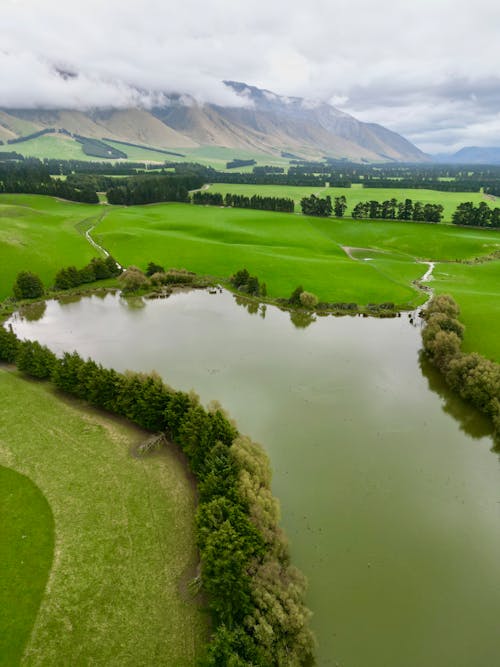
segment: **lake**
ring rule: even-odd
[[[19,338],[37,339],[58,353],[75,350],[117,370],[158,371],[169,385],[182,390],[194,389],[205,403],[216,398],[237,422],[240,430],[264,445],[273,467],[273,491],[281,502],[283,527],[290,539],[293,561],[309,578],[308,603],[314,614],[312,625],[319,641],[318,664],[345,667],[491,667],[500,661],[500,467],[487,420],[448,393],[439,377],[420,357],[420,323],[412,324],[407,314],[395,319],[318,317],[314,323],[275,308],[238,305],[229,292],[190,291],[159,300],[124,299],[117,295],[94,296],[67,303],[49,301],[44,312],[17,314],[10,320]]]

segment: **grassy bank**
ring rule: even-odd
[[[194,499],[191,483],[174,449],[141,459],[133,454],[135,447],[146,437],[144,432],[74,402],[60,399],[47,385],[28,381],[1,367],[0,388],[3,398],[0,408],[0,464],[26,475],[42,492],[51,507],[55,524],[55,557],[48,584],[32,633],[25,648],[25,658],[31,664],[192,665],[199,655],[207,634],[207,619],[187,593],[185,583],[192,577],[196,561],[194,542]],[[18,614],[19,597],[11,594],[9,602],[11,613]]]

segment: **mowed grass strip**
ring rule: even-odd
[[[103,213],[103,207],[62,201],[51,197],[31,195],[0,195],[0,300],[12,294],[13,283],[18,272],[25,270],[33,271],[39,275],[47,287],[51,285],[58,270],[64,266],[73,265],[82,267],[99,254],[78,230],[76,225],[89,227],[96,222]]]
[[[329,195],[333,198],[344,195],[347,200],[348,208],[345,215],[350,215],[353,208],[358,202],[374,200],[380,202],[394,198],[401,202],[407,198],[424,203],[442,204],[444,208],[444,222],[451,221],[452,214],[460,203],[471,201],[476,205],[483,201],[494,207],[496,205],[479,193],[448,192],[424,189],[382,188],[353,187],[349,188],[329,188],[314,186],[305,187],[301,186],[257,185],[246,185],[217,183],[210,186],[210,191],[215,192],[240,194],[248,196],[256,195],[280,197],[291,197],[296,203],[296,211],[300,213],[300,198],[313,194],[323,197]]]
[[[27,641],[36,619],[52,563],[54,544],[54,525],[52,513],[47,501],[37,486],[25,476],[11,469],[0,465],[0,666],[7,667],[19,664]]]
[[[478,352],[500,363],[500,260],[476,265],[456,264],[439,264],[434,271],[434,279],[432,286],[437,293],[451,293],[459,305],[461,310],[460,319],[466,326],[463,345],[463,349],[468,352]]]
[[[55,527],[55,557],[48,583],[31,636],[25,648],[23,663],[31,665],[194,665],[207,635],[207,618],[185,590],[185,584],[193,574],[196,562],[194,523],[195,499],[185,468],[174,449],[141,458],[133,456],[133,449],[148,435],[138,429],[55,394],[47,384],[29,381],[5,369],[0,369],[0,463],[29,477],[39,488],[52,508]],[[9,606],[16,608],[18,600],[12,599]]]

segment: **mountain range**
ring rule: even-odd
[[[438,154],[433,156],[433,160],[438,163],[457,164],[470,164],[493,165],[500,165],[500,147],[471,147],[465,147],[452,154]]]
[[[318,159],[325,157],[363,162],[423,162],[431,159],[402,136],[378,124],[362,122],[326,103],[316,103],[302,98],[281,96],[269,91],[235,81],[225,81],[241,100],[241,106],[222,106],[214,104],[201,104],[186,95],[171,95],[164,105],[150,109],[92,109],[83,111],[63,109],[0,109],[0,139],[4,142],[50,128],[97,139],[107,138],[166,149],[195,148],[201,146],[218,146],[275,155],[284,153],[303,158]]]

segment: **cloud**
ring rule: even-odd
[[[43,0],[0,0],[0,106],[17,107],[75,108],[145,106],[161,103],[172,92],[187,93],[200,102],[234,105],[246,103],[221,83],[224,79],[241,80],[284,94],[332,102],[363,120],[378,122],[405,135],[425,150],[443,150],[471,143],[481,145],[498,143],[500,79],[497,74],[500,46],[497,36],[500,14],[500,5],[489,0],[399,0],[357,0],[310,0],[306,3],[295,0],[254,0],[250,3],[215,0],[174,2],[170,0]],[[60,72],[73,73],[77,76],[61,76]]]

